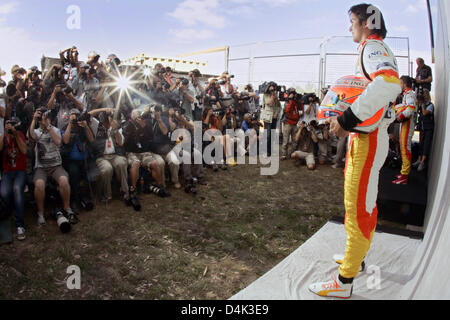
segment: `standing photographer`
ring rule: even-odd
[[[63,67],[67,72],[65,76],[65,80],[66,80],[69,86],[72,86],[72,82],[75,77],[77,76],[79,64],[78,57],[79,53],[76,47],[74,46],[61,51],[60,52],[60,58],[61,64]]]
[[[190,83],[190,87],[191,89],[194,93],[194,101],[193,120],[196,121],[201,121],[203,111],[204,107],[204,102],[205,90],[200,81],[201,74],[199,70],[197,69],[192,70],[194,71],[189,72]]]
[[[38,210],[38,224],[43,225],[46,223],[44,218],[45,190],[48,176],[52,177],[58,185],[63,204],[63,208],[69,217],[69,221],[74,222],[76,218],[74,213],[70,207],[70,187],[67,173],[62,166],[62,158],[59,149],[62,142],[61,134],[59,129],[51,125],[48,111],[44,109],[40,109],[35,112],[34,117],[29,130],[29,137],[36,143],[35,150],[35,157],[36,161],[35,165],[34,182],[35,187],[34,194]],[[34,129],[37,122],[39,123],[39,129]]]
[[[295,88],[291,88],[287,90],[288,98],[288,104],[284,109],[282,118],[284,120],[282,132],[283,134],[282,155],[281,160],[286,160],[287,158],[292,152],[289,151],[289,141],[291,138],[291,144],[294,145],[296,133],[298,128],[297,125],[300,118],[300,114],[303,112],[302,108],[303,106],[300,101],[297,100],[297,94]]]
[[[93,110],[98,107],[98,103],[96,99],[100,90],[100,81],[96,78],[97,74],[96,70],[93,66],[88,64],[85,64],[80,67],[80,72],[77,76],[73,81],[73,89],[76,94],[76,97],[81,101],[88,112]]]
[[[77,215],[80,211],[80,199],[81,201],[79,186],[83,178],[87,178],[89,183],[95,180],[96,178],[95,174],[97,170],[96,165],[89,151],[91,143],[94,143],[94,136],[88,124],[89,119],[84,113],[83,116],[78,109],[72,109],[69,113],[69,119],[68,123],[61,132],[63,136],[63,144],[61,148],[61,153],[63,165],[67,173],[68,171],[71,190],[71,207]]]
[[[2,163],[3,169],[3,173],[0,190],[1,197],[8,203],[10,202],[11,195],[14,194],[15,215],[16,219],[15,222],[17,230],[17,240],[25,240],[24,217],[24,197],[23,192],[26,180],[26,156],[27,148],[25,138],[23,134],[15,128],[19,120],[15,118],[6,121],[5,132],[0,135],[0,152],[3,152]]]
[[[252,114],[258,113],[259,111],[259,96],[255,93],[252,85],[250,84],[248,84],[244,89],[247,93],[248,91],[248,95],[250,98],[248,102],[248,112]]]
[[[189,88],[189,80],[187,79],[176,79],[176,81],[178,88],[179,95],[181,102],[181,107],[184,111],[184,115],[187,120],[192,122],[194,121],[193,114],[193,108],[195,93],[192,89]]]
[[[6,72],[0,68],[0,135],[3,135],[4,129],[4,120],[6,113],[6,96],[4,90],[6,86],[6,82],[1,79],[1,77],[6,75]]]
[[[235,113],[233,106],[229,106],[226,110],[221,120],[222,124],[222,128],[223,142],[222,142],[224,150],[225,160],[222,166],[224,170],[228,164],[231,168],[237,165],[237,164],[234,158],[234,154],[232,152],[232,144],[234,144],[234,141],[227,132],[227,130],[235,131],[237,127],[237,123]]]
[[[228,72],[223,72],[223,74],[218,78],[218,82],[220,86],[220,89],[222,93],[222,105],[225,109],[226,108],[232,105],[234,101],[233,98],[233,93],[236,91],[231,83],[231,79],[235,76],[230,76]]]
[[[271,156],[272,148],[272,130],[275,130],[277,127],[278,118],[280,113],[281,104],[278,97],[278,93],[276,90],[277,86],[274,82],[270,82],[267,89],[264,93],[263,100],[263,109],[261,113],[261,118],[264,122],[264,126],[265,134],[267,138],[267,152],[266,156],[269,157]]]

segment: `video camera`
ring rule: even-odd
[[[261,85],[259,87],[259,92],[265,94],[270,94],[273,92],[277,92],[281,92],[282,88],[283,87],[276,85],[278,84],[272,81],[273,82],[265,82]],[[272,91],[271,89],[269,92],[270,87],[272,87],[275,89]]]
[[[223,85],[227,83],[227,80],[225,79],[222,79],[218,80],[218,84],[220,85]],[[236,76],[233,75],[228,76],[232,79]]]

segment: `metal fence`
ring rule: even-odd
[[[241,86],[251,83],[255,88],[265,81],[274,81],[281,85],[297,88],[298,92],[319,92],[323,88],[333,84],[342,76],[354,74],[358,55],[357,45],[353,41],[351,37],[337,36],[326,38],[312,38],[254,43],[232,46],[225,51],[226,59],[225,69],[235,76],[234,83]],[[400,75],[411,75],[409,38],[396,38],[392,37],[385,40],[396,56],[398,61]]]

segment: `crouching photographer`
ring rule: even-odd
[[[89,150],[91,145],[94,141],[94,136],[89,126],[90,120],[89,114],[85,113],[82,114],[78,109],[71,109],[69,117],[69,121],[65,128],[62,130],[63,142],[61,149],[61,153],[64,168],[68,172],[71,190],[71,207],[76,214],[80,213],[82,208],[88,210],[93,210],[92,197],[92,187],[91,183],[95,181],[99,176],[99,172],[91,153]],[[89,186],[89,194],[81,194],[80,185],[82,179],[86,179]]]
[[[2,157],[3,174],[0,189],[1,199],[2,197],[8,206],[12,195],[14,196],[15,218],[15,222],[17,230],[17,240],[25,240],[24,217],[24,196],[23,192],[26,180],[26,156],[27,148],[24,135],[18,130],[15,128],[20,124],[18,119],[14,118],[7,121],[6,120],[5,131],[0,137],[0,154],[3,150]]]
[[[310,170],[314,170],[316,165],[315,161],[314,152],[314,143],[318,143],[319,141],[314,128],[311,124],[308,125],[303,122],[300,124],[298,132],[296,137],[296,141],[298,145],[297,149],[298,151],[294,152],[291,156],[292,159],[296,159],[295,166],[300,166],[302,162],[306,161],[307,168]]]

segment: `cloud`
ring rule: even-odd
[[[414,14],[420,12],[426,12],[427,8],[426,1],[420,0],[416,0],[415,3],[409,3],[406,7],[405,12],[412,14]]]
[[[195,41],[210,39],[214,37],[215,33],[212,31],[208,29],[196,30],[198,29],[191,29],[187,28],[189,29],[171,29],[169,30],[169,34],[173,36],[176,42],[181,43],[191,43]]]
[[[10,27],[7,25],[8,15],[15,12],[18,6],[18,2],[11,2],[1,5],[0,6],[0,38],[3,44],[5,44],[0,51],[0,59],[1,67],[8,72],[12,67],[13,65],[18,64],[26,68],[33,66],[33,65],[40,66],[41,54],[54,54],[54,52],[58,52],[60,46],[55,42],[48,42],[35,39],[22,28]],[[6,79],[10,79],[10,74],[7,74]]]
[[[403,34],[409,32],[409,28],[404,25],[399,25],[401,26],[394,26],[392,27],[392,31],[396,32],[397,33],[401,33]]]
[[[168,15],[178,20],[185,26],[192,27],[201,24],[214,28],[219,29],[224,28],[226,24],[225,18],[217,13],[216,12],[219,6],[219,0],[186,0],[179,4],[178,7],[172,12]]]
[[[18,6],[18,3],[16,2],[11,2],[7,3],[0,5],[0,14],[5,15],[9,14],[15,11]]]

